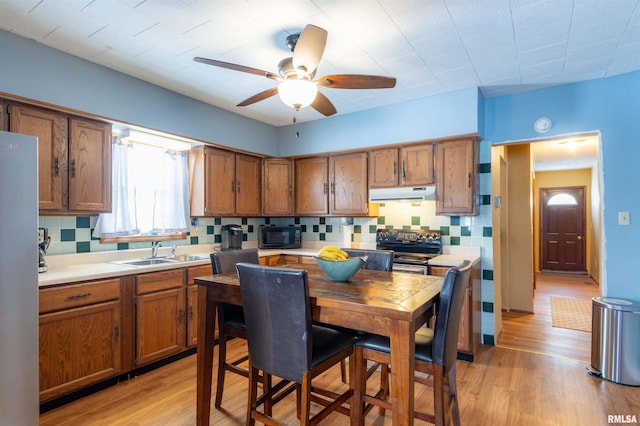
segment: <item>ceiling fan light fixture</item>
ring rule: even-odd
[[[278,92],[281,100],[287,105],[297,109],[308,106],[314,101],[318,92],[317,84],[307,80],[285,80],[278,85]]]

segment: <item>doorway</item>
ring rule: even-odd
[[[585,211],[584,207],[585,187],[540,188],[540,206],[541,226],[540,235],[541,241],[540,245],[541,267],[542,271],[578,273],[586,274],[585,255]]]
[[[495,328],[496,344],[500,345],[503,331],[503,321],[509,321],[509,313],[533,314],[540,305],[533,299],[544,293],[534,289],[534,280],[545,279],[542,275],[546,273],[569,278],[574,269],[588,276],[573,274],[575,279],[590,281],[598,294],[601,268],[602,232],[602,212],[600,183],[602,174],[598,151],[600,142],[598,134],[588,134],[565,138],[517,142],[492,146],[492,200],[501,201],[493,205],[492,218],[494,257],[494,278]],[[543,264],[542,252],[543,240],[541,233],[543,212],[542,207],[555,193],[549,192],[543,202],[543,188],[550,189],[582,188],[582,196],[575,195],[584,213],[573,241],[581,241],[582,248],[564,256],[564,264],[571,264],[570,273],[557,274],[558,268],[552,269]],[[512,211],[517,212],[516,218],[527,217],[529,221],[512,221]],[[565,286],[563,282],[556,281],[554,276],[553,285]],[[556,215],[570,216],[567,212],[556,211]],[[519,270],[516,280],[512,270]],[[526,339],[525,333],[517,339]],[[529,281],[529,275],[536,277]],[[568,244],[568,236],[563,244]],[[581,214],[574,210],[572,214]]]

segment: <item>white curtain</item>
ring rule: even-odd
[[[163,154],[162,165],[163,174],[158,177],[155,193],[154,207],[152,219],[152,233],[188,232],[190,229],[190,212],[188,178],[188,165],[186,152],[178,153],[172,153],[167,151]]]
[[[189,232],[190,226],[188,171],[187,152],[172,153],[161,148],[138,144],[134,144],[124,151],[128,154],[120,157],[114,154],[113,162],[114,176],[126,170],[126,181],[121,192],[126,192],[129,203],[115,203],[116,197],[115,189],[114,196],[113,214],[100,215],[93,237],[141,234],[152,235],[176,232]],[[112,222],[108,221],[110,216],[128,218],[129,230],[118,231]]]
[[[129,173],[129,154],[131,148],[117,140],[112,145],[112,213],[100,214],[97,221],[93,234],[94,238],[105,237],[111,237],[133,235],[140,232],[136,219],[136,207],[134,186],[130,184]]]

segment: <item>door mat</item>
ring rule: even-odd
[[[592,301],[589,299],[581,299],[560,297],[550,296],[551,302],[552,326],[555,327],[564,328],[588,332],[591,332],[592,320]]]

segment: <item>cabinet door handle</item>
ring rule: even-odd
[[[327,194],[328,192],[328,184],[326,183],[324,183],[324,194]]]
[[[471,188],[471,179],[472,177],[470,172],[468,175],[468,187]]]
[[[231,182],[231,192],[234,193],[235,193],[235,180]]]
[[[74,178],[75,178],[76,172],[76,161],[74,158],[71,162],[71,177]]]
[[[183,309],[180,309],[178,313],[178,322],[179,324],[183,324],[184,322],[185,313]]]
[[[393,166],[393,175],[395,176],[397,172],[397,163],[394,159]]]
[[[237,185],[237,193],[240,194],[241,190],[240,182],[238,182]]]
[[[73,295],[67,296],[66,299],[68,301],[72,301],[85,298],[91,296],[92,293],[88,292],[89,293],[84,293]]]
[[[332,182],[331,185],[331,194],[335,194],[335,182]]]
[[[59,176],[60,169],[59,158],[57,157],[55,157],[54,162],[54,168],[55,176]]]
[[[117,323],[114,329],[114,338],[116,342],[119,342],[120,340],[120,325],[118,324]]]
[[[194,314],[193,307],[191,306],[189,306],[189,320],[192,321],[194,320]]]
[[[402,160],[401,177],[403,183],[404,183],[406,175],[405,174],[405,162],[406,161]]]

